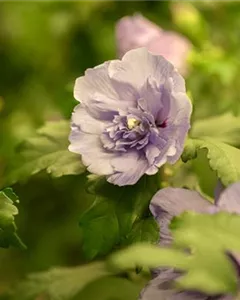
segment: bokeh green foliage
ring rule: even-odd
[[[240,86],[238,82],[240,71],[239,65],[240,57],[240,3],[208,1],[192,3],[184,8],[194,7],[191,18],[186,18],[188,24],[184,24],[174,17],[174,2],[154,1],[127,2],[119,1],[67,1],[19,2],[0,2],[0,182],[0,186],[4,185],[6,171],[13,159],[15,146],[27,138],[34,139],[37,129],[49,121],[69,119],[73,108],[76,104],[72,92],[75,78],[83,74],[85,69],[116,57],[116,45],[113,27],[119,18],[139,12],[165,29],[180,32],[189,38],[193,44],[193,49],[189,57],[189,73],[186,79],[188,89],[194,102],[194,110],[192,121],[201,122],[201,119],[221,115],[228,111],[234,114],[236,124],[240,113]],[[87,193],[84,187],[87,179],[84,175],[70,176],[54,179],[42,172],[23,184],[15,184],[14,189],[21,199],[18,207],[21,213],[16,219],[20,236],[28,247],[28,251],[21,251],[13,249],[7,251],[0,249],[0,292],[26,273],[43,270],[56,265],[75,265],[85,261],[82,251],[82,234],[78,224],[82,212],[94,202],[94,196]],[[206,174],[214,175],[205,162],[205,157],[200,157],[203,162],[201,169],[194,161],[180,167],[181,171],[192,181],[186,182],[186,186],[198,186],[202,192],[212,196],[216,179],[206,182]],[[175,185],[182,184],[174,175],[171,179]],[[229,122],[225,118],[221,130],[226,127]],[[236,145],[238,130],[232,139]],[[200,124],[195,130],[206,130]],[[200,31],[192,32],[192,28]],[[169,180],[168,174],[163,175]]]

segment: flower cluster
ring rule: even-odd
[[[190,118],[192,107],[186,93],[184,80],[171,63],[161,56],[153,55],[144,48],[128,51],[121,60],[113,60],[86,71],[84,76],[77,79],[74,90],[75,98],[82,103],[75,108],[72,118],[72,129],[70,137],[70,151],[81,154],[83,163],[87,166],[90,172],[100,175],[106,175],[108,181],[119,186],[135,184],[143,174],[154,175],[165,162],[174,163],[178,160],[183,150],[184,141],[190,126]]]

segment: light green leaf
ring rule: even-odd
[[[149,203],[152,197],[158,189],[158,176],[144,176],[136,185],[121,187],[115,186],[106,182],[104,178],[99,178],[91,182],[88,188],[89,192],[95,195],[95,200],[93,204],[80,218],[80,226],[83,232],[83,248],[87,257],[91,259],[98,255],[105,255],[118,245],[130,243],[140,239],[154,241],[158,236],[158,230],[148,218],[150,214],[148,209]],[[151,237],[147,230],[151,229]],[[138,233],[140,227],[142,231]]]
[[[20,282],[15,289],[11,298],[11,300],[34,300],[38,299],[51,300],[67,300],[71,299],[85,287],[89,283],[102,277],[110,275],[109,271],[106,270],[104,263],[100,262],[95,262],[93,263],[73,268],[55,268],[48,271],[29,275],[25,282]]]
[[[53,176],[57,177],[65,175],[71,175],[80,174],[85,171],[85,167],[83,166],[79,155],[72,153],[68,150],[68,134],[70,129],[69,122],[63,120],[56,122],[49,122],[43,127],[39,129],[34,137],[29,138],[18,147],[16,155],[13,159],[13,163],[7,171],[5,183],[9,185],[13,184],[16,182],[28,179],[31,176],[43,170],[45,170]]]
[[[140,292],[146,283],[141,281],[139,282],[133,282],[125,278],[109,277],[105,277],[107,278],[102,278],[91,283],[81,292],[72,300],[94,300],[98,299],[103,300],[131,300],[138,299]]]
[[[7,248],[10,246],[13,246],[18,247],[23,249],[26,247],[25,246],[20,239],[16,233],[17,228],[14,221],[14,217],[18,214],[18,210],[16,206],[15,207],[14,202],[18,202],[18,198],[9,187],[5,189],[6,190],[0,191],[0,247]]]
[[[231,145],[236,146],[240,145],[240,139],[239,141],[240,133],[240,117],[237,117],[230,113],[226,113],[220,116],[216,116],[206,119],[202,120],[198,120],[194,122],[191,130],[191,134],[190,134],[192,138],[198,138],[211,137],[220,142],[223,142]]]
[[[173,267],[185,272],[176,282],[176,288],[183,290],[196,290],[209,294],[236,293],[238,286],[238,281],[235,267],[226,253],[231,252],[235,253],[240,251],[239,229],[240,223],[240,216],[227,213],[209,214],[185,213],[173,220],[170,227],[173,235],[173,243],[172,248],[161,248],[151,245],[142,244],[134,245],[124,250],[118,252],[112,255],[109,261],[110,265],[116,270],[122,271],[128,269],[133,269],[137,267],[151,268],[162,267]],[[185,251],[190,248],[190,253]]]
[[[193,213],[184,213],[183,215],[175,218],[172,222],[171,226],[175,245],[183,249],[191,247],[192,251],[192,255],[190,256],[189,263],[184,270],[189,272],[178,281],[178,284],[186,289],[195,289],[211,293],[234,293],[237,291],[238,281],[235,267],[226,254],[227,251],[236,252],[240,251],[239,229],[240,223],[240,216],[227,213],[222,213],[205,215]]]
[[[187,162],[188,160],[196,158],[198,150],[203,149],[207,149],[207,157],[209,161],[209,164],[212,170],[216,171],[218,176],[221,180],[224,185],[228,185],[235,182],[240,181],[240,150],[236,148],[226,144],[213,139],[203,138],[205,139],[188,139],[182,155],[182,161]]]
[[[143,243],[138,243],[127,248],[123,250],[117,252],[110,256],[109,261],[109,266],[112,267],[115,272],[121,272],[125,270],[132,269],[139,267],[146,268],[167,267],[174,267],[184,269],[186,265],[187,254],[175,249],[167,248],[160,248],[154,245]]]

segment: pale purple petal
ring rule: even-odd
[[[152,40],[150,44],[149,42],[148,48],[152,53],[161,55],[171,62],[180,72],[182,74],[186,74],[187,72],[187,59],[190,51],[192,47],[191,43],[184,37],[177,33],[164,31],[160,36],[158,39]]]
[[[78,78],[75,83],[74,92],[74,96],[77,100],[86,105],[90,105],[92,104],[88,102],[90,101],[91,103],[92,97],[95,93],[97,93],[102,94],[111,99],[116,99],[117,97],[116,93],[113,88],[111,84],[110,79],[108,75],[107,70],[109,63],[110,62],[106,62],[96,67],[91,69],[87,69],[84,76]]]
[[[148,52],[146,48],[139,48],[128,52],[123,56],[122,61],[119,60],[111,61],[108,68],[109,75],[112,80],[118,82],[126,83],[130,83],[137,89],[141,89],[144,85],[149,77],[151,76],[157,80],[158,86],[165,83],[165,82],[169,77],[173,76],[174,69],[173,65],[166,60],[161,56],[153,55]]]
[[[168,187],[160,190],[155,194],[151,201],[150,206],[150,210],[160,226],[160,244],[169,244],[172,240],[168,226],[170,222],[173,217],[178,215],[185,211],[207,212],[213,205],[202,197],[199,193],[185,189]]]
[[[161,55],[168,60],[183,74],[187,74],[187,58],[192,47],[191,43],[186,38],[179,34],[174,32],[165,31],[139,14],[137,14],[131,17],[129,16],[121,18],[116,25],[116,38],[119,57],[122,57],[127,51],[138,48],[142,47],[146,47],[152,53],[157,55]]]
[[[158,112],[164,109],[164,103],[163,105],[161,98],[162,100],[163,93],[162,88],[159,88],[157,82],[154,78],[150,76],[147,80],[141,91],[141,98],[138,100],[138,104],[143,110],[148,111],[152,114],[155,119],[157,118]],[[155,100],[158,99],[158,101]]]
[[[154,39],[158,39],[161,33],[161,29],[156,25],[145,18],[141,14],[136,14],[132,17],[127,17],[129,16],[124,17],[117,22],[116,27],[116,35],[118,50],[119,57],[121,57],[128,51],[132,49],[137,48],[144,46],[147,46],[149,42]]]
[[[92,69],[88,69],[85,73],[85,76],[77,79],[75,84],[74,91],[74,95],[76,99],[83,103],[90,114],[94,117],[98,119],[111,120],[114,115],[120,110],[125,110],[129,107],[134,106],[134,103],[131,101],[127,101],[126,97],[122,97],[130,93],[127,87],[122,88],[122,86],[119,82],[119,89],[115,90],[115,87],[112,83],[107,71],[108,69],[109,62],[108,62]],[[118,91],[124,90],[124,94]]]
[[[112,175],[108,177],[108,182],[116,184],[120,186],[128,185],[132,185],[136,183],[142,176],[146,171],[148,167],[148,165],[145,159],[144,159],[135,152],[131,152],[129,153],[125,153],[121,156],[112,160],[111,163],[115,173]]]
[[[173,287],[173,281],[178,278],[180,274],[172,269],[168,269],[168,270],[163,271],[155,278],[149,282],[145,288],[141,292],[139,300],[205,300],[209,299],[208,296],[197,292],[183,291],[176,291]],[[221,298],[215,298],[216,300]]]
[[[222,210],[232,213],[236,213],[240,214],[240,182],[237,182],[227,187],[221,194],[219,198],[216,203],[217,206]]]
[[[74,110],[73,114],[72,115],[72,122],[73,126],[78,127],[82,132],[94,134],[100,134],[108,124],[108,122],[106,122],[100,121],[91,116],[92,115],[86,113],[86,110],[83,105],[77,105]]]
[[[96,174],[101,175],[108,175],[112,173],[113,169],[110,163],[111,159],[115,157],[115,155],[111,153],[107,153],[102,147],[99,136],[94,134],[87,134],[79,130],[79,128],[72,126],[71,134],[69,139],[71,143],[69,147],[69,150],[75,153],[81,153],[82,157],[82,162],[87,166],[89,171]]]

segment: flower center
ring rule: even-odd
[[[132,130],[134,128],[138,126],[141,122],[138,120],[134,118],[128,118],[127,123],[127,125],[128,129]]]

